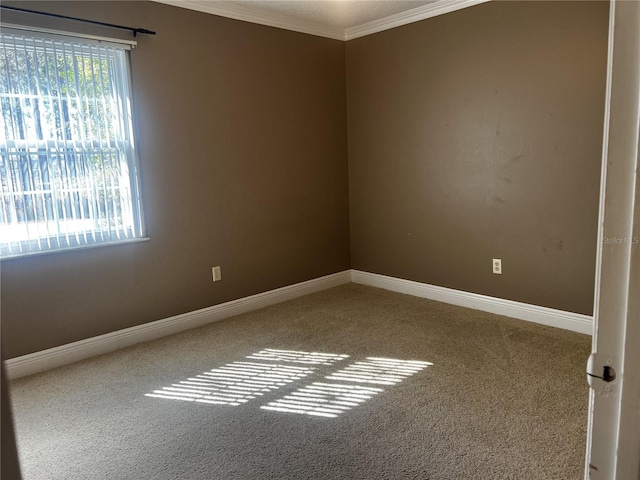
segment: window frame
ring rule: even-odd
[[[10,35],[43,41],[63,42],[78,45],[80,50],[89,46],[104,46],[122,50],[122,61],[114,73],[126,77],[122,82],[124,89],[123,94],[118,96],[124,107],[122,115],[118,115],[118,121],[122,122],[126,132],[124,139],[113,140],[114,145],[124,141],[125,148],[124,159],[119,162],[127,166],[128,186],[130,191],[131,213],[133,218],[131,236],[126,238],[113,238],[113,233],[109,230],[94,230],[87,241],[87,232],[82,233],[76,232],[71,233],[59,230],[52,235],[39,236],[35,238],[20,239],[14,242],[5,242],[0,238],[0,261],[37,255],[50,254],[147,241],[148,239],[142,200],[141,173],[136,138],[136,124],[134,110],[132,74],[130,50],[137,45],[135,41],[58,31],[3,23],[2,34]],[[48,140],[26,140],[16,140],[27,145],[26,155],[38,154],[40,147],[31,150],[33,144],[47,144]],[[84,236],[84,242],[72,241],[70,235],[77,237]],[[8,138],[3,142],[9,150],[9,144],[17,141]],[[85,155],[92,151],[88,148],[77,150]],[[58,143],[79,143],[66,139]],[[93,216],[86,218],[95,222],[99,217]],[[96,186],[92,186],[91,194],[96,195]],[[105,233],[112,238],[104,240]],[[90,143],[85,138],[82,143]],[[48,243],[46,249],[41,246]],[[111,73],[108,81],[112,81]],[[101,169],[106,165],[102,162]]]

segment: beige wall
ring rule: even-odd
[[[585,314],[592,310],[599,175],[604,99],[608,4],[601,2],[493,2],[345,43],[147,2],[18,2],[20,6],[154,29],[158,36],[138,36],[139,46],[131,55],[144,205],[150,242],[2,261],[2,339],[6,359],[175,315],[353,267],[363,270]],[[492,257],[503,258],[503,276],[490,274]],[[222,265],[223,282],[211,283],[211,266]]]
[[[19,6],[157,30],[157,36],[138,36],[139,46],[131,55],[143,197],[149,242],[2,261],[2,338],[6,359],[175,315],[339,271],[350,267],[346,141],[345,47],[343,42],[238,21],[150,2],[54,2],[33,3],[19,2]],[[222,282],[212,283],[211,266],[222,266]]]
[[[608,20],[608,2],[492,2],[347,42],[347,57],[351,246],[352,268],[584,314],[592,314],[603,121]],[[502,258],[503,275],[491,274],[491,258]]]

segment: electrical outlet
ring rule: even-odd
[[[212,267],[213,282],[220,281],[221,279],[221,267],[219,266],[214,266],[216,267]]]
[[[502,274],[502,268],[501,259],[495,259],[495,258],[492,260],[493,264],[493,273],[496,274]]]

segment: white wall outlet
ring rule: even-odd
[[[502,274],[502,266],[501,259],[495,259],[495,257],[492,261],[493,267],[493,273],[496,274]]]
[[[220,281],[221,279],[221,267],[219,266],[215,266],[213,267],[212,268],[213,282]]]

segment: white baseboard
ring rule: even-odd
[[[9,379],[15,379],[75,362],[130,346],[139,343],[155,339],[201,326],[230,317],[343,284],[351,282],[351,271],[340,272],[217,305],[156,321],[83,340],[7,360],[6,366]]]
[[[357,270],[351,270],[352,282],[371,286],[460,306],[479,310],[505,316],[591,335],[593,328],[593,317],[539,306],[446,288]]]
[[[353,282],[497,314],[592,335],[593,318],[589,316],[466,292],[355,270],[348,270],[337,273],[187,313],[129,328],[11,359],[6,361],[7,375],[11,380],[68,364],[144,342],[201,326],[230,317],[343,284]]]

